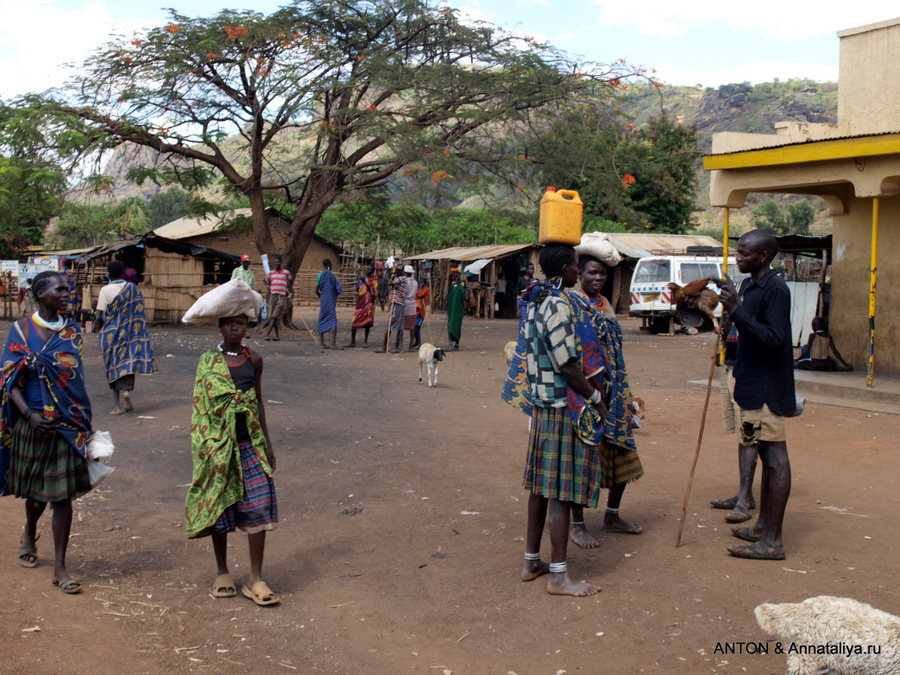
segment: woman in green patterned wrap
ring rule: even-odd
[[[263,358],[242,344],[249,318],[244,314],[218,319],[223,342],[200,357],[194,390],[191,433],[193,460],[193,480],[186,499],[186,529],[190,539],[211,535],[218,569],[212,591],[213,597],[231,597],[236,595],[236,587],[227,567],[227,534],[238,528],[248,533],[251,568],[250,581],[242,587],[242,593],[259,605],[277,604],[280,600],[262,579],[262,568],[266,531],[274,529],[278,520],[274,483],[275,457],[267,429],[261,387]]]

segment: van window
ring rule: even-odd
[[[640,262],[634,274],[633,283],[653,283],[666,282],[670,281],[670,261],[662,259],[656,260],[645,260]]]
[[[728,268],[728,275],[731,280],[735,283],[740,280],[751,275],[747,274],[741,273],[735,263],[729,263]]]
[[[696,280],[704,278],[714,278],[719,276],[719,268],[717,263],[711,262],[703,262],[701,263],[682,263],[681,268],[682,286]]]

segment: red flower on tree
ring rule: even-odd
[[[622,177],[621,182],[624,187],[628,188],[633,185],[636,181],[636,179],[632,174],[626,174]]]

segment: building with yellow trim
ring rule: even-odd
[[[900,372],[900,190],[900,18],[838,32],[840,51],[838,121],[836,125],[793,122],[778,122],[775,134],[719,133],[713,136],[712,154],[704,157],[704,168],[711,172],[710,196],[712,205],[740,209],[751,192],[814,195],[826,199],[833,217],[833,257],[831,275],[830,329],[845,358],[859,368],[865,366],[870,355],[870,305],[877,277],[877,361],[879,369]],[[873,249],[880,265],[874,274]]]

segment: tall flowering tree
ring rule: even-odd
[[[523,125],[532,111],[591,91],[595,96],[629,74],[623,63],[606,66],[573,62],[554,48],[500,30],[489,24],[462,20],[454,10],[421,0],[299,0],[269,15],[228,9],[211,18],[190,18],[173,12],[167,25],[114,41],[90,58],[64,90],[23,98],[18,105],[63,130],[67,149],[82,157],[129,144],[155,149],[158,163],[141,177],[195,187],[219,178],[250,200],[256,244],[261,252],[276,252],[263,204],[267,194],[290,206],[291,220],[284,264],[292,273],[297,271],[320,217],[332,203],[354,192],[383,186],[393,175],[421,171],[435,186],[455,174],[461,162],[497,163],[516,151],[512,142],[499,153],[495,136],[502,125]]]

